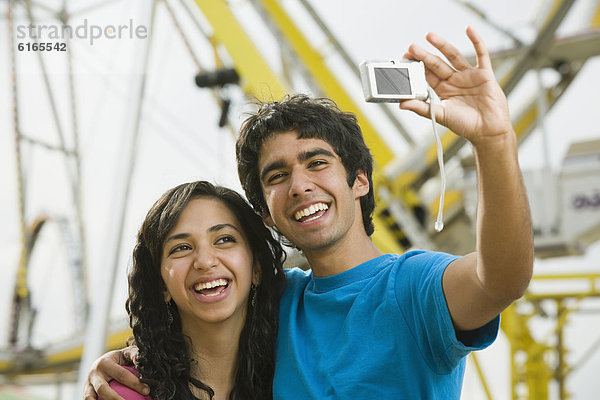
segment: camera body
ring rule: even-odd
[[[425,100],[428,98],[427,83],[425,76],[425,68],[423,62],[418,61],[398,60],[390,60],[386,61],[364,61],[359,65],[364,97],[367,102],[399,102],[403,100],[414,99]]]

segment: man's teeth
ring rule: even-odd
[[[296,212],[294,216],[297,221],[304,217],[312,215],[319,211],[323,211],[328,209],[328,205],[324,203],[316,203],[302,210]]]
[[[206,289],[210,289],[219,286],[226,286],[228,282],[227,281],[226,279],[216,279],[216,280],[205,282],[199,283],[194,286],[194,289],[197,291],[205,290]]]

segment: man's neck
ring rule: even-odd
[[[344,272],[383,254],[373,243],[367,235],[362,235],[353,240],[345,240],[331,245],[324,249],[308,250],[304,249],[303,252],[313,272],[313,276],[322,277],[330,276]]]

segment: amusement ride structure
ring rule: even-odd
[[[288,3],[280,0],[249,0],[245,2],[278,45],[281,68],[274,68],[258,40],[249,33],[237,8],[239,2],[220,0],[157,0],[148,2],[148,32],[160,16],[170,21],[171,28],[198,70],[195,80],[198,90],[211,90],[221,113],[215,121],[235,134],[237,123],[230,110],[239,98],[280,98],[298,88],[298,81],[315,95],[332,97],[342,109],[355,112],[376,162],[374,181],[377,204],[373,240],[383,252],[403,252],[415,246],[461,254],[474,250],[475,178],[473,158],[464,140],[448,131],[442,135],[444,158],[448,168],[448,188],[444,205],[445,229],[438,233],[432,227],[438,204],[439,172],[434,141],[419,141],[387,105],[365,105],[355,91],[348,90],[347,79],[358,81],[358,62],[347,51],[309,0],[293,0],[294,5],[309,22],[300,23]],[[0,383],[75,381],[79,372],[87,370],[90,362],[106,349],[121,348],[131,334],[125,321],[109,321],[110,289],[96,288],[107,297],[91,300],[87,268],[86,236],[79,141],[78,112],[71,51],[67,51],[66,76],[69,80],[67,94],[58,95],[50,83],[42,53],[37,54],[44,81],[43,91],[51,106],[50,115],[59,144],[29,135],[22,129],[20,91],[23,75],[18,74],[16,23],[35,24],[39,9],[63,25],[68,24],[71,16],[66,7],[56,10],[30,0],[10,1],[6,14],[10,33],[11,94],[21,249],[15,276],[7,343],[0,343]],[[594,355],[600,345],[600,339],[590,343],[584,359],[570,363],[564,337],[571,315],[580,311],[583,302],[600,296],[600,264],[593,273],[536,274],[526,295],[503,313],[501,328],[510,345],[511,399],[569,398],[569,377]],[[552,85],[541,83],[531,89],[512,119],[520,144],[537,128],[543,129],[544,117],[568,89],[588,59],[600,56],[600,2],[596,2],[577,33],[562,37],[557,32],[576,2],[572,0],[551,0],[542,4],[534,38],[526,43],[503,28],[470,2],[459,2],[467,10],[513,40],[512,48],[491,52],[495,72],[508,98],[527,74],[552,73]],[[523,171],[533,212],[536,258],[578,256],[600,239],[600,140],[572,144],[559,171]],[[64,247],[73,293],[74,333],[70,338],[39,349],[31,338],[38,310],[33,306],[29,272],[39,239],[47,229],[61,238],[56,241]],[[65,180],[70,188],[70,213],[33,215],[28,208],[28,170],[23,154],[30,147],[53,153],[64,163]],[[116,183],[122,208],[115,211],[116,231],[122,233],[140,127],[146,75],[142,73],[131,136],[125,140],[123,181]],[[409,150],[399,156],[392,150],[376,119],[385,120]],[[471,355],[487,399],[495,398],[486,381],[485,365]],[[214,49],[214,59],[207,62],[199,56],[194,43],[202,40]],[[145,71],[154,40],[150,34],[140,57],[140,68]],[[327,44],[319,46],[305,30],[308,23]],[[536,319],[551,327],[541,336],[536,330]],[[61,118],[57,109],[67,104],[70,118]],[[291,257],[290,264],[302,264],[301,257]],[[119,248],[121,235],[115,234],[114,245]]]

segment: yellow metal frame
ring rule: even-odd
[[[334,99],[341,109],[353,112],[357,117],[367,144],[370,148],[378,165],[383,166],[393,159],[394,154],[388,147],[364,113],[348,93],[335,74],[334,75],[321,55],[310,43],[292,19],[288,16],[278,0],[259,0],[262,5],[296,54],[313,79],[317,82],[325,96]]]
[[[245,92],[261,100],[278,100],[285,96],[289,91],[286,85],[282,83],[240,25],[227,4],[224,0],[194,0],[208,20],[212,22],[213,34],[212,40],[216,43],[223,44],[231,57],[242,80],[241,85]]]
[[[36,360],[36,367],[31,369],[23,370],[12,362],[5,360],[0,360],[0,374],[8,376],[18,374],[30,375],[45,374],[60,371],[60,372],[76,370],[83,352],[83,345],[79,344],[67,349],[49,353],[41,353],[41,359]],[[132,335],[132,331],[128,329],[109,334],[106,341],[106,350],[112,350],[122,348],[127,345],[127,341]]]
[[[245,33],[224,0],[195,0],[205,16],[212,24],[214,30],[213,41],[224,46],[234,61],[236,69],[242,78],[242,84],[246,93],[262,99],[269,99],[269,92],[273,94],[272,99],[278,99],[288,92],[277,76]],[[358,119],[366,141],[373,153],[376,161],[376,169],[374,173],[374,181],[382,181],[377,171],[377,166],[384,165],[393,158],[393,154],[378,134],[373,126],[336,77],[330,70],[321,56],[306,39],[294,22],[286,13],[277,1],[266,0],[261,3],[273,21],[296,53],[301,61],[319,85],[326,96],[335,99],[340,108],[354,112]],[[382,250],[393,252],[401,250],[396,236],[385,227],[389,225],[383,223],[377,212],[374,218],[377,228],[372,239]]]
[[[588,281],[589,288],[577,291],[543,293],[529,290],[523,298],[502,313],[501,327],[510,342],[512,395],[512,400],[539,399],[547,399],[552,380],[557,383],[560,400],[569,398],[566,382],[567,377],[571,370],[565,361],[566,349],[563,342],[564,330],[568,324],[568,315],[578,310],[578,305],[569,307],[564,303],[569,300],[580,300],[592,297],[600,297],[600,273],[588,274],[564,274],[535,276],[533,281],[557,281],[568,285],[575,281]],[[542,301],[553,301],[556,306],[555,326],[552,339],[556,338],[556,344],[547,342],[543,340],[535,340],[528,322],[537,314],[535,305]],[[547,357],[549,353],[555,353],[558,366],[551,365]],[[535,307],[526,307],[527,312],[520,311],[519,303],[529,303]],[[526,390],[519,391],[519,386],[524,386]],[[523,396],[522,392],[528,393]]]

